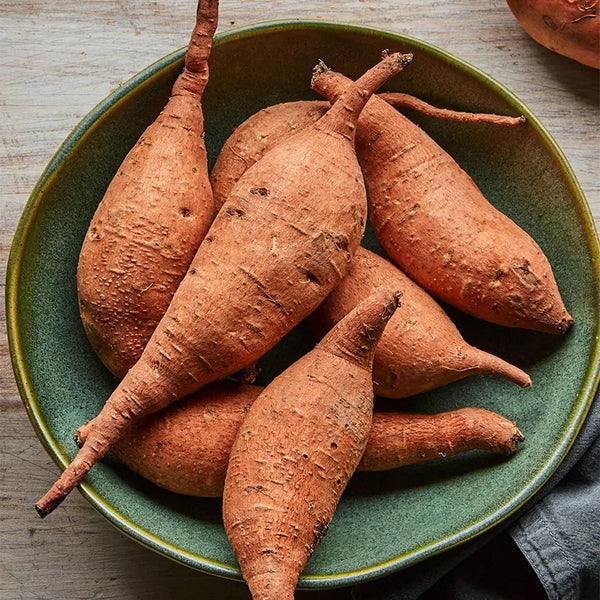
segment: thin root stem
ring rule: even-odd
[[[484,113],[475,113],[455,111],[450,109],[440,108],[433,106],[418,98],[404,93],[392,92],[378,94],[378,96],[396,108],[401,107],[410,108],[431,117],[462,122],[479,123],[487,123],[499,125],[512,126],[523,124],[527,120],[525,116],[514,117]]]

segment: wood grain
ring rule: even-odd
[[[6,262],[17,221],[35,182],[61,142],[84,115],[119,84],[155,60],[187,43],[195,8],[195,0],[88,0],[0,0],[0,284],[4,293]],[[0,507],[0,597],[10,599],[123,599],[204,598],[210,578],[180,566],[135,544],[117,532],[76,493],[46,521],[38,520],[31,503],[55,480],[58,470],[42,448],[29,423],[14,383],[6,340],[6,320],[3,310],[0,316]],[[376,26],[420,37],[471,62],[510,88],[539,117],[559,143],[574,168],[596,218],[600,223],[600,118],[598,73],[538,46],[522,31],[503,0],[455,0],[448,2],[349,0],[336,2],[315,0],[270,2],[221,0],[220,30],[268,19],[322,19]],[[209,595],[216,600],[247,597],[239,584],[222,583],[219,592]],[[349,598],[348,591],[328,594],[311,594],[309,598]]]

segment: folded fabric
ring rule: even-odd
[[[596,436],[585,453],[551,492],[512,525],[509,532],[537,574],[547,593],[549,600],[600,600],[600,431],[596,431]],[[587,421],[590,427],[596,417],[596,429],[600,430],[600,412],[597,405]],[[592,435],[593,431],[589,426],[585,433]],[[576,450],[581,446],[578,442]]]
[[[547,595],[536,574],[507,531],[504,531],[462,562],[443,577],[426,592],[420,596],[418,600],[468,600],[484,598],[488,600],[547,600]]]

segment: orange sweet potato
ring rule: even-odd
[[[106,192],[91,222],[80,253],[77,278],[80,313],[86,333],[96,353],[113,374],[121,378],[139,358],[153,331],[165,312],[212,221],[213,201],[208,174],[201,100],[208,78],[208,60],[217,23],[218,0],[199,0],[197,20],[185,58],[185,68],[173,86],[172,95],[161,114],[145,131],[124,160]]]
[[[578,61],[583,64],[600,69],[600,17],[598,9],[598,0],[507,0],[509,7],[521,25],[530,36],[540,44],[553,51]]]
[[[330,105],[325,101],[298,101],[265,108],[249,118],[236,129],[223,146],[211,172],[210,177],[213,192],[215,213],[219,212],[239,179],[248,169],[281,141],[315,123],[326,113]]]
[[[368,192],[370,218],[378,238],[392,260],[409,276],[433,295],[472,315],[501,325],[532,329],[556,334],[565,332],[573,321],[563,303],[548,260],[533,239],[511,220],[493,207],[483,196],[475,184],[453,159],[418,127],[378,97],[373,97],[362,112],[357,131],[356,147]],[[323,68],[313,77],[313,88],[333,101],[349,82],[344,76]]]
[[[113,446],[112,452],[130,468],[156,485],[174,492],[195,497],[218,497],[222,495],[231,448],[248,410],[265,388],[221,379],[204,387],[195,393],[157,413],[148,416],[135,424],[132,429]],[[479,449],[503,455],[513,454],[523,437],[516,424],[492,412],[477,408],[464,408],[444,413],[428,415],[376,409],[367,445],[358,468],[359,471],[379,471],[393,469],[409,464],[446,457],[474,449]],[[79,446],[84,442],[91,428],[90,422],[80,428],[75,436]]]
[[[307,315],[311,313],[342,278],[363,234],[366,217],[366,193],[353,146],[358,115],[374,90],[408,63],[412,57],[398,54],[387,57],[361,77],[320,120],[271,151],[241,177],[198,250],[169,307],[149,341],[139,361],[127,373],[101,411],[83,447],[53,487],[35,506],[42,517],[52,511],[137,419],[158,410],[209,383],[253,363]]]
[[[364,301],[332,329],[316,348],[295,363],[275,379],[255,401],[248,411],[231,450],[223,494],[223,517],[225,529],[239,562],[244,577],[255,600],[292,600],[299,575],[328,528],[342,492],[359,463],[367,442],[372,421],[373,396],[371,370],[375,346],[386,324],[398,305],[398,295],[381,291]]]

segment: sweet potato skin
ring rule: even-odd
[[[372,420],[373,397],[371,379],[371,367],[374,347],[386,323],[397,307],[398,295],[381,292],[366,300],[335,327],[314,350],[295,363],[275,379],[256,400],[248,412],[232,448],[224,487],[223,516],[226,531],[240,564],[245,579],[255,600],[291,600],[298,578],[308,559],[326,532],[342,492],[359,463],[367,441]]]
[[[221,380],[206,386],[197,392],[157,413],[146,417],[134,425],[131,431],[114,445],[112,452],[131,469],[156,485],[173,492],[196,497],[218,497],[222,495],[231,448],[248,410],[264,388],[226,380]],[[380,471],[397,468],[408,464],[450,456],[476,448],[504,455],[513,454],[523,437],[515,423],[485,409],[465,408],[441,414],[425,415],[388,410],[375,410],[368,441],[358,471]],[[87,437],[93,422],[89,422],[76,433],[76,441],[80,446]]]
[[[524,440],[524,436],[514,422],[504,418],[497,414],[480,408],[469,407],[438,414],[417,414],[383,410],[375,413],[368,445],[362,458],[359,470],[366,471],[382,471],[395,468],[399,466],[448,457],[473,449],[480,449],[507,456],[517,451],[518,444]]]
[[[363,453],[372,418],[372,387],[369,372],[349,371],[344,358],[337,357],[331,362],[332,370],[324,368],[324,361],[330,358],[316,350],[299,368],[292,367],[273,382],[257,400],[243,423],[231,453],[224,489],[223,517],[226,531],[240,563],[243,575],[256,599],[291,599],[296,582],[308,559],[326,532],[342,492],[358,464]],[[257,503],[262,503],[265,523],[257,523]],[[296,468],[293,475],[288,473],[287,464],[293,464]],[[249,457],[254,463],[251,469],[244,464]],[[343,382],[330,378],[343,373]],[[289,410],[279,409],[284,403],[289,405]]]
[[[222,148],[210,174],[210,179],[213,191],[215,213],[219,212],[237,182],[247,169],[255,163],[279,142],[314,123],[326,113],[330,106],[327,101],[298,101],[268,107],[254,114],[235,129]],[[285,128],[280,127],[283,120]]]
[[[531,380],[526,373],[498,358],[467,344],[457,329],[441,308],[432,298],[391,263],[361,247],[354,256],[348,274],[311,316],[309,322],[318,335],[322,335],[329,330],[364,298],[382,288],[392,286],[402,291],[402,310],[397,311],[386,328],[376,349],[373,370],[374,391],[376,395],[389,398],[403,398],[430,390],[478,373],[488,373],[507,378],[524,387],[531,385]]]
[[[500,325],[525,328],[552,333],[564,333],[573,321],[565,308],[548,261],[535,241],[515,223],[492,206],[483,196],[473,181],[446,152],[419,128],[378,97],[372,97],[362,113],[357,130],[356,146],[368,193],[370,218],[378,238],[392,260],[409,276],[434,296],[472,315]],[[313,88],[333,100],[349,81],[342,75],[328,71],[313,80]]]
[[[208,78],[207,62],[217,21],[218,0],[200,0],[198,7],[197,21],[186,56],[184,70],[174,85],[172,95],[162,113],[145,131],[124,160],[109,186],[92,219],[81,250],[77,272],[77,283],[80,313],[88,339],[101,360],[114,375],[120,378],[135,364],[168,306],[212,221],[213,202],[208,173],[201,97]]]
[[[573,59],[585,65],[600,69],[600,18],[597,0],[507,0],[508,5],[519,22],[528,34],[540,44],[553,51]]]
[[[157,413],[150,415],[141,421],[114,446],[114,453],[133,470],[159,486],[177,493],[203,497],[221,497],[230,451],[240,426],[248,410],[263,389],[258,386],[222,380],[208,385],[197,392]]]

